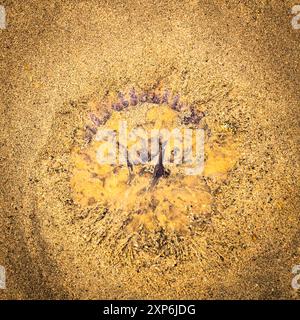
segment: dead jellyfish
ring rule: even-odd
[[[173,255],[179,260],[190,251],[190,244],[195,234],[202,228],[200,216],[213,216],[215,206],[211,186],[206,183],[209,179],[218,185],[223,182],[234,165],[238,156],[238,150],[235,134],[229,130],[222,132],[222,143],[218,142],[218,128],[210,128],[206,121],[207,113],[195,104],[191,104],[178,94],[167,90],[152,90],[138,92],[133,87],[126,93],[119,92],[115,98],[103,103],[111,108],[104,116],[100,110],[89,113],[89,122],[86,127],[89,143],[73,149],[71,158],[73,165],[71,183],[73,201],[85,209],[95,205],[106,209],[106,214],[97,225],[101,234],[105,234],[100,243],[112,249],[111,240],[120,250],[111,250],[111,255],[117,258],[147,254],[148,256]],[[191,130],[204,130],[205,145],[204,150],[204,169],[200,175],[188,175],[186,169],[190,164],[184,156],[188,149],[183,142],[185,130]],[[195,150],[197,141],[193,135],[188,150]],[[177,132],[179,136],[164,136],[161,132]],[[113,136],[102,137],[104,132],[113,132]],[[100,155],[112,161],[103,162]],[[179,242],[183,247],[179,250]],[[185,111],[180,107],[185,105]],[[95,215],[99,214],[95,208]],[[209,135],[209,131],[215,133]]]

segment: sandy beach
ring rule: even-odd
[[[300,97],[300,32],[291,25],[293,1],[206,1],[202,0],[166,1],[106,1],[102,0],[76,1],[3,0],[1,4],[6,8],[7,27],[0,30],[0,124],[0,264],[6,269],[6,289],[0,291],[0,299],[299,299],[299,292],[291,287],[293,265],[300,265],[300,203],[299,199]],[[195,257],[184,253],[173,255],[165,250],[166,260],[145,255],[145,243],[137,239],[138,257],[132,262],[110,259],[116,249],[109,239],[119,234],[110,226],[117,226],[121,215],[110,216],[104,225],[91,211],[95,203],[84,199],[74,196],[72,184],[81,192],[80,178],[71,180],[75,173],[70,168],[73,150],[87,121],[85,117],[93,106],[120,91],[126,92],[133,87],[141,92],[156,88],[168,88],[205,112],[207,124],[214,132],[227,128],[238,143],[237,152],[228,154],[235,162],[226,169],[226,177],[219,181],[207,177],[213,204],[210,214],[200,216],[201,224],[195,237]],[[175,175],[174,185],[180,184]]]

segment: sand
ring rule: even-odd
[[[292,29],[290,9],[295,2],[261,1],[150,1],[8,1],[3,1],[7,14],[7,30],[0,30],[1,52],[0,68],[1,76],[1,145],[0,165],[1,171],[0,264],[6,267],[8,289],[0,290],[1,299],[198,299],[298,299],[300,294],[291,287],[293,265],[300,264],[299,225],[299,97],[300,71],[299,50],[300,31]],[[67,173],[59,170],[65,166],[76,126],[84,124],[83,116],[89,99],[134,86],[143,89],[147,89],[159,82],[193,101],[203,101],[212,123],[234,124],[241,139],[241,152],[235,167],[217,195],[218,213],[205,222],[198,247],[201,254],[198,260],[176,261],[160,264],[154,261],[140,267],[113,263],[105,258],[96,243],[86,238],[91,222],[88,217],[74,219],[66,186]]]

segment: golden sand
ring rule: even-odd
[[[300,263],[299,238],[299,138],[300,32],[292,28],[290,10],[294,1],[260,1],[146,1],[44,1],[30,0],[25,3],[20,1],[3,1],[7,14],[7,29],[0,31],[1,55],[0,61],[1,83],[0,98],[1,145],[0,163],[1,173],[0,196],[0,265],[5,266],[7,277],[6,290],[0,290],[0,297],[4,299],[73,298],[92,299],[227,299],[231,298],[270,299],[299,298],[299,293],[291,287],[292,267]],[[128,169],[119,167],[115,175],[110,175],[111,167],[99,167],[95,160],[95,141],[86,146],[83,133],[90,111],[107,112],[107,101],[111,101],[119,91],[127,92],[133,87],[140,92],[167,88],[183,97],[183,103],[192,104],[205,113],[205,128],[211,129],[211,139],[205,145],[206,164],[202,177],[182,176],[178,173],[159,180],[152,192],[146,192],[142,198],[136,196],[152,179],[151,170],[128,185]],[[128,109],[128,117],[134,122],[149,121],[152,127],[178,123],[178,115],[162,105],[163,114],[154,105],[149,105],[147,117]],[[105,181],[105,188],[99,184],[98,175]],[[127,192],[128,203],[122,202]]]

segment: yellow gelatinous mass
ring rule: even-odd
[[[206,183],[204,177],[212,177],[218,180],[226,178],[227,174],[235,163],[238,156],[237,145],[231,132],[227,132],[221,144],[217,134],[209,138],[205,135],[205,161],[204,170],[201,175],[186,175],[181,164],[164,165],[169,174],[159,178],[155,186],[151,186],[154,177],[155,163],[132,163],[132,170],[127,163],[106,164],[100,163],[96,153],[105,142],[108,153],[115,148],[113,141],[97,141],[97,137],[87,145],[81,148],[74,148],[72,155],[73,172],[71,180],[71,187],[73,191],[74,200],[83,207],[98,203],[108,208],[111,213],[120,210],[127,213],[130,221],[126,227],[128,233],[136,232],[141,226],[151,232],[159,228],[184,234],[188,232],[191,221],[196,217],[212,211],[213,198]],[[185,127],[182,123],[180,113],[165,105],[146,104],[132,107],[120,112],[115,111],[104,125],[100,129],[113,130],[117,138],[120,133],[120,121],[126,122],[126,132],[129,137],[131,129],[142,129],[146,132],[153,130],[160,130],[166,128],[170,131],[177,128],[182,131]],[[139,148],[138,138],[133,141],[127,141],[127,148],[131,148],[135,144]]]

